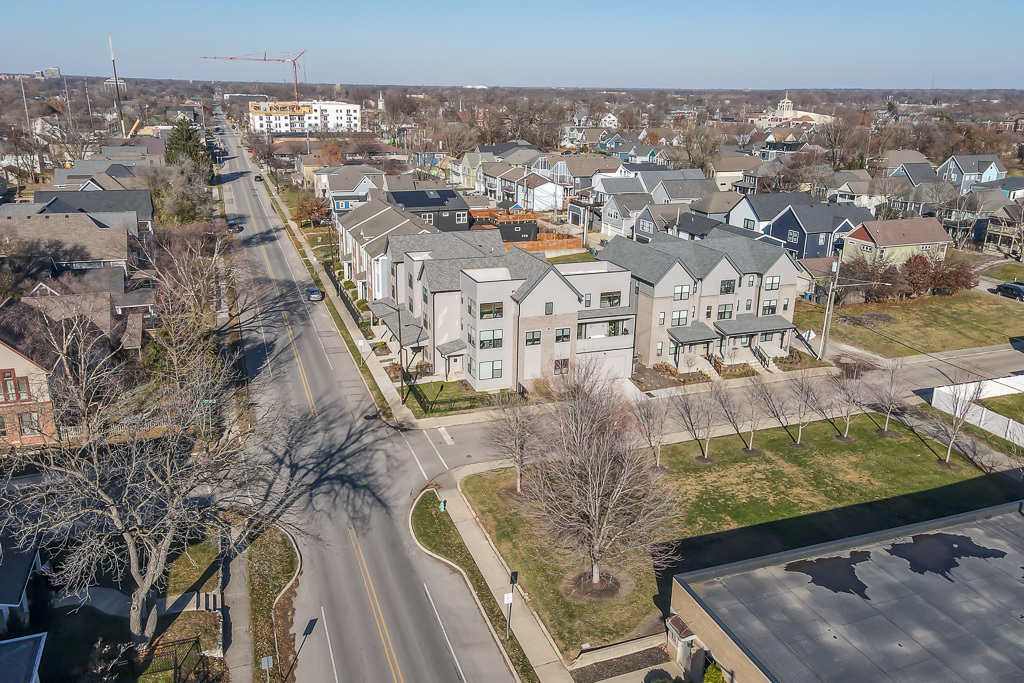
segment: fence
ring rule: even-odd
[[[962,405],[963,399],[976,396],[980,399],[991,398],[1013,394],[1024,393],[1024,376],[1011,376],[997,379],[938,387],[933,390],[932,404],[935,408],[951,414],[955,413],[958,402]],[[1024,447],[1024,424],[994,412],[976,403],[972,403],[966,410],[965,417],[966,421],[1019,446]]]
[[[170,681],[176,683],[197,682],[206,680],[208,673],[199,638],[190,638],[160,644],[141,661],[129,660],[128,668],[133,677],[163,673],[171,673]]]
[[[580,237],[571,235],[567,235],[546,233],[540,233],[537,240],[524,242],[511,242],[504,244],[507,250],[513,247],[518,247],[528,252],[537,252],[561,250],[574,249],[581,249],[583,245]]]

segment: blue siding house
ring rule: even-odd
[[[953,155],[935,170],[938,177],[950,183],[959,188],[961,194],[966,194],[975,185],[996,180],[1000,180],[1006,177],[1006,169],[996,154],[986,154],[984,155]]]
[[[836,204],[790,205],[778,215],[765,230],[767,234],[785,243],[785,248],[791,252],[799,259],[831,256],[838,246],[837,241],[845,234],[861,223],[874,220],[871,213],[867,208]]]

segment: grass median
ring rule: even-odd
[[[678,564],[665,572],[664,576],[945,516],[1019,499],[1020,487],[1000,475],[986,475],[957,455],[954,469],[937,464],[946,448],[896,423],[890,426],[893,438],[877,435],[881,422],[876,414],[858,416],[851,427],[852,442],[837,441],[838,429],[826,420],[805,427],[803,449],[791,446],[796,431],[776,428],[756,432],[754,445],[761,455],[751,456],[741,453],[745,443],[735,435],[714,438],[711,443],[712,464],[698,463],[699,447],[693,442],[666,446],[662,456],[677,497],[683,537],[678,540]],[[669,598],[659,593],[658,577],[649,562],[622,567],[634,584],[625,596],[603,603],[585,603],[567,596],[564,586],[568,572],[548,560],[558,553],[548,539],[539,535],[515,491],[512,470],[499,470],[469,477],[462,483],[475,511],[509,566],[520,572],[520,582],[563,653],[572,656],[585,642],[594,648],[653,631],[661,622],[656,600]]]
[[[274,612],[274,601],[295,575],[298,559],[290,540],[281,530],[271,527],[253,541],[248,550],[250,627],[253,640],[253,683],[267,680],[260,666],[261,658],[274,655],[275,666],[270,670],[270,681],[282,683],[279,667],[287,673],[294,658],[294,636],[291,632],[291,598],[287,593],[278,606],[277,639],[275,644],[274,623],[271,616]],[[294,596],[294,585],[289,593]]]
[[[419,498],[412,512],[412,526],[414,534],[423,546],[463,569],[469,578],[472,587],[484,608],[487,617],[496,632],[503,634],[506,627],[506,616],[488,588],[483,576],[464,543],[448,513],[440,511],[436,494],[428,492]],[[539,679],[514,634],[510,634],[509,640],[504,642],[505,650],[522,680],[539,683]]]

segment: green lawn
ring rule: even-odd
[[[596,261],[596,256],[588,251],[584,251],[582,252],[576,253],[552,257],[548,257],[548,261],[553,264],[558,264],[584,262]]]
[[[1024,280],[1024,264],[1011,262],[1007,262],[984,271],[981,274],[987,277],[1002,281]]]
[[[465,382],[455,382],[434,381],[416,384],[416,390],[421,391],[425,402],[422,406],[415,393],[407,389],[399,389],[410,392],[409,399],[406,404],[413,412],[416,417],[423,417],[428,414],[435,415],[444,414],[488,406],[491,400],[490,395],[485,392],[473,392]]]
[[[1024,416],[1024,394],[1019,393],[1017,394],[1012,394],[980,400],[978,403],[991,410],[1012,420],[1022,421],[1022,416]]]
[[[497,633],[505,634],[506,620],[503,609],[492,596],[484,578],[447,512],[440,512],[437,495],[428,492],[420,498],[412,512],[412,525],[415,536],[424,547],[457,565],[466,571],[473,588],[485,610],[488,619]],[[523,681],[540,681],[514,634],[510,634],[510,639],[505,644],[506,651]]]
[[[989,257],[983,252],[968,250],[964,250],[950,249],[948,255],[949,257],[954,258],[964,259],[974,264]]]
[[[262,657],[276,654],[271,614],[274,601],[295,574],[298,560],[290,541],[284,533],[271,527],[251,544],[249,551],[250,629],[253,639],[254,672],[262,674],[259,664]],[[278,624],[278,636],[282,655],[289,664],[294,651],[294,636],[290,634],[291,624]],[[270,681],[280,683],[279,670],[275,666],[270,673]]]
[[[807,353],[791,348],[789,355],[785,357],[773,359],[775,364],[781,371],[789,371],[801,368],[825,367],[831,364],[817,359]]]
[[[715,438],[711,445],[711,466],[695,462],[699,447],[692,442],[667,446],[663,456],[678,497],[684,536],[680,543],[680,562],[672,571],[685,571],[925,520],[1018,499],[1019,492],[999,475],[985,475],[957,456],[958,469],[940,468],[935,460],[946,451],[940,444],[920,438],[897,423],[890,427],[900,438],[881,438],[875,434],[877,415],[857,417],[851,429],[852,443],[836,442],[837,429],[827,422],[813,423],[804,429],[804,450],[788,446],[794,438],[781,427],[759,431],[754,444],[763,454],[752,457],[741,454],[743,443],[737,436]],[[585,604],[567,598],[558,590],[567,572],[544,559],[552,555],[516,501],[511,470],[501,470],[466,478],[463,486],[480,518],[509,565],[520,571],[520,579],[559,646],[572,654],[583,642],[596,646],[625,639],[657,611],[652,596],[659,594],[654,569],[640,564],[630,573],[636,588],[622,600],[603,604]]]
[[[191,544],[186,552],[175,558],[168,570],[168,577],[164,595],[176,595],[191,591],[206,592],[214,591],[218,586],[220,578],[219,573],[219,548],[216,540],[208,538]]]
[[[1007,299],[976,291],[965,291],[952,296],[925,296],[914,299],[881,303],[846,305],[838,309],[832,325],[831,338],[888,357],[902,356],[1007,343],[1013,338],[1024,336],[1024,316],[1020,315],[1019,305]],[[825,308],[798,300],[794,314],[794,323],[799,330],[813,329],[820,334]]]

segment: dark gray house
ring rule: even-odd
[[[862,222],[873,221],[873,216],[868,209],[851,205],[830,203],[830,204],[791,205],[781,212],[769,225],[765,233],[785,243],[785,247],[798,259],[824,257],[832,255],[837,247],[837,240]]]
[[[458,192],[448,189],[416,190],[392,192],[385,193],[388,202],[420,218],[426,223],[442,231],[453,231],[468,230],[470,226],[469,206]]]

